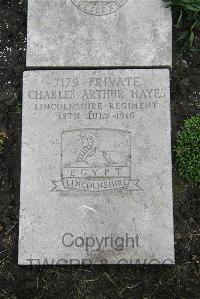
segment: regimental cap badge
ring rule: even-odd
[[[120,9],[128,0],[85,0],[72,0],[72,3],[79,9],[84,12],[92,15],[96,15],[98,16],[110,14]]]

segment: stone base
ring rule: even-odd
[[[28,71],[24,73],[23,90],[23,122],[21,178],[20,230],[19,239],[19,265],[94,263],[92,264],[174,264],[174,240],[173,229],[171,143],[169,70],[165,69],[140,69],[124,70],[106,70]]]

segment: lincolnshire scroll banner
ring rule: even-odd
[[[104,180],[100,181],[95,181],[80,179],[64,178],[63,180],[59,181],[52,181],[55,186],[52,190],[53,191],[69,191],[73,189],[75,190],[88,191],[96,192],[100,191],[117,190],[138,191],[142,191],[139,185],[139,180],[134,180],[130,181],[127,179]]]

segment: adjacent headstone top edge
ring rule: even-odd
[[[134,1],[128,0],[117,1],[119,6],[113,4],[111,13],[106,13],[110,6],[100,6],[88,4],[89,0],[85,1],[67,0],[29,0],[28,11],[27,57],[27,67],[58,67],[156,67],[171,67],[172,63],[172,17],[170,8],[166,8],[166,4],[160,0],[138,0]],[[96,15],[95,12],[104,12],[105,14]],[[84,10],[90,9],[91,14]]]

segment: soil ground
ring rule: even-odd
[[[90,266],[50,267],[46,266],[40,267],[21,267],[17,265],[18,220],[19,210],[21,130],[21,96],[22,74],[25,69],[26,27],[26,1],[21,0],[0,0],[0,132],[5,132],[8,137],[3,151],[0,157],[0,298],[85,298],[89,299],[98,298],[140,298],[144,299],[157,298],[169,299],[174,298],[200,298],[200,244],[199,240],[200,232],[199,214],[200,206],[200,190],[184,182],[179,178],[174,160],[173,169],[174,208],[175,234],[176,266]],[[174,145],[176,137],[185,119],[200,112],[200,54],[188,54],[180,55],[180,47],[176,41],[178,34],[174,29],[174,57],[171,87],[172,139]]]

